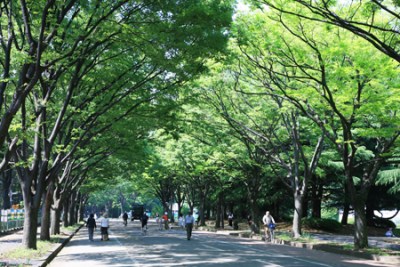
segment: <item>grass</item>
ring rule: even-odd
[[[47,254],[50,249],[52,248],[53,244],[58,243],[60,242],[60,238],[57,236],[53,236],[50,241],[44,241],[38,240],[37,243],[37,248],[36,250],[32,249],[29,249],[21,247],[16,247],[16,248],[6,252],[3,254],[1,254],[1,258],[4,259],[32,259],[39,258]]]
[[[307,233],[303,233],[302,237],[294,238],[291,233],[285,232],[276,232],[275,235],[276,238],[285,241],[289,241],[307,243],[316,243],[320,241],[311,237],[313,236]]]
[[[330,243],[330,245],[341,248],[341,249],[349,251],[364,252],[370,254],[382,256],[400,256],[400,251],[395,251],[382,248],[372,247],[361,249],[355,249],[353,244],[344,244],[334,243]]]
[[[65,234],[61,234],[59,235],[55,235],[51,236],[50,241],[37,240],[37,249],[29,249],[19,246],[15,248],[4,253],[0,254],[0,261],[5,259],[9,259],[16,260],[25,259],[28,261],[32,259],[38,259],[47,254],[54,244],[61,243],[62,239],[65,238]],[[81,224],[77,224],[67,227],[62,227],[61,230],[62,233],[71,233],[75,231]],[[1,262],[0,266],[1,267]],[[25,265],[20,265],[23,266]]]
[[[73,232],[83,224],[84,224],[84,222],[80,222],[82,223],[75,224],[71,226],[65,227],[61,227],[60,231],[62,232],[64,231],[69,232]]]
[[[400,251],[396,251],[388,249],[381,248],[375,247],[371,247],[363,249],[356,249],[354,248],[354,244],[340,243],[328,243],[328,245],[348,251],[362,252],[374,255],[383,256],[400,256]],[[281,233],[276,233],[275,237],[278,239],[285,241],[299,242],[304,243],[324,243],[320,241],[320,240],[312,238],[310,234],[306,233],[303,233],[302,237],[296,238],[292,237],[292,234],[289,232],[279,232]]]

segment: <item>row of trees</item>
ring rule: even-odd
[[[156,127],[168,127],[165,120],[158,119],[160,114],[167,119],[179,85],[204,70],[203,63],[205,59],[214,56],[224,49],[227,37],[224,33],[231,20],[232,9],[230,1],[132,1],[128,0],[108,1],[103,0],[87,1],[68,0],[14,1],[0,2],[1,79],[0,84],[0,144],[2,148],[0,170],[4,172],[12,168],[20,184],[25,212],[23,243],[25,247],[35,249],[39,208],[42,212],[40,238],[46,240],[59,231],[60,210],[64,207],[64,217],[74,221],[77,200],[83,206],[88,196],[78,189],[90,178],[107,177],[109,181],[99,179],[98,183],[112,184],[112,173],[108,176],[101,172],[105,165],[99,164],[123,148],[125,154],[134,154],[135,147],[128,144],[145,138],[150,130]],[[151,123],[145,120],[146,116],[152,119]]]
[[[383,201],[371,201],[371,192],[379,182],[398,192],[398,166],[399,104],[399,80],[397,52],[398,4],[384,1],[247,1],[250,10],[236,13],[231,27],[233,4],[229,1],[118,1],[47,1],[31,3],[10,1],[1,3],[2,62],[0,139],[3,149],[1,171],[12,170],[19,180],[23,194],[26,221],[23,242],[27,248],[36,248],[37,211],[42,207],[42,240],[58,231],[60,212],[64,208],[64,223],[75,220],[90,196],[105,188],[116,196],[122,207],[130,195],[135,199],[143,195],[156,196],[166,212],[173,202],[199,208],[202,225],[212,209],[219,228],[228,209],[246,217],[249,212],[257,223],[267,208],[278,217],[284,217],[288,209],[292,211],[294,236],[301,236],[301,218],[311,210],[314,217],[320,217],[323,203],[345,209],[344,223],[351,207],[355,212],[355,247],[368,247],[366,223]],[[208,68],[208,75],[196,76]]]
[[[153,150],[143,178],[158,196],[162,203],[186,201],[191,206],[199,206],[203,222],[207,205],[213,207],[217,220],[224,217],[224,209],[238,211],[243,200],[254,219],[260,217],[265,208],[273,209],[276,214],[291,201],[294,236],[301,236],[301,218],[309,211],[305,204],[312,203],[312,216],[320,217],[322,201],[344,209],[343,223],[347,223],[349,209],[354,209],[355,219],[354,243],[357,248],[368,247],[367,223],[373,224],[373,210],[382,207],[386,193],[381,194],[381,202],[371,194],[379,191],[377,185],[386,185],[385,190],[398,193],[399,125],[399,107],[398,32],[399,6],[396,1],[248,1],[253,10],[235,16],[235,22],[231,32],[230,49],[224,60],[209,62],[213,72],[190,85],[193,89],[190,95],[180,95],[184,102],[177,125],[179,139],[163,139],[165,132],[161,133]],[[398,208],[397,204],[390,203],[385,207]]]

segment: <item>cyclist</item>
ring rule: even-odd
[[[275,228],[275,221],[273,217],[271,216],[269,211],[266,211],[265,215],[264,215],[262,220],[264,225],[265,237],[265,241],[270,241],[272,242],[274,238],[273,232]]]
[[[126,227],[127,226],[128,214],[125,212],[122,217],[123,219],[123,223]]]
[[[141,217],[142,233],[144,235],[146,235],[147,231],[147,223],[149,218],[146,213],[147,212],[144,212],[142,217]]]

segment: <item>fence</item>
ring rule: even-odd
[[[1,210],[0,233],[1,232],[6,232],[18,229],[22,229],[23,228],[24,220],[24,210],[22,209],[9,209],[7,210]]]

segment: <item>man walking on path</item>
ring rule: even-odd
[[[194,218],[192,214],[192,212],[189,212],[187,216],[185,218],[185,224],[187,235],[187,240],[190,240],[191,238],[194,221]]]
[[[94,214],[90,214],[90,215],[86,223],[86,227],[88,228],[89,239],[90,241],[94,241],[93,239],[94,231],[97,226],[96,227],[96,222],[94,218]]]

